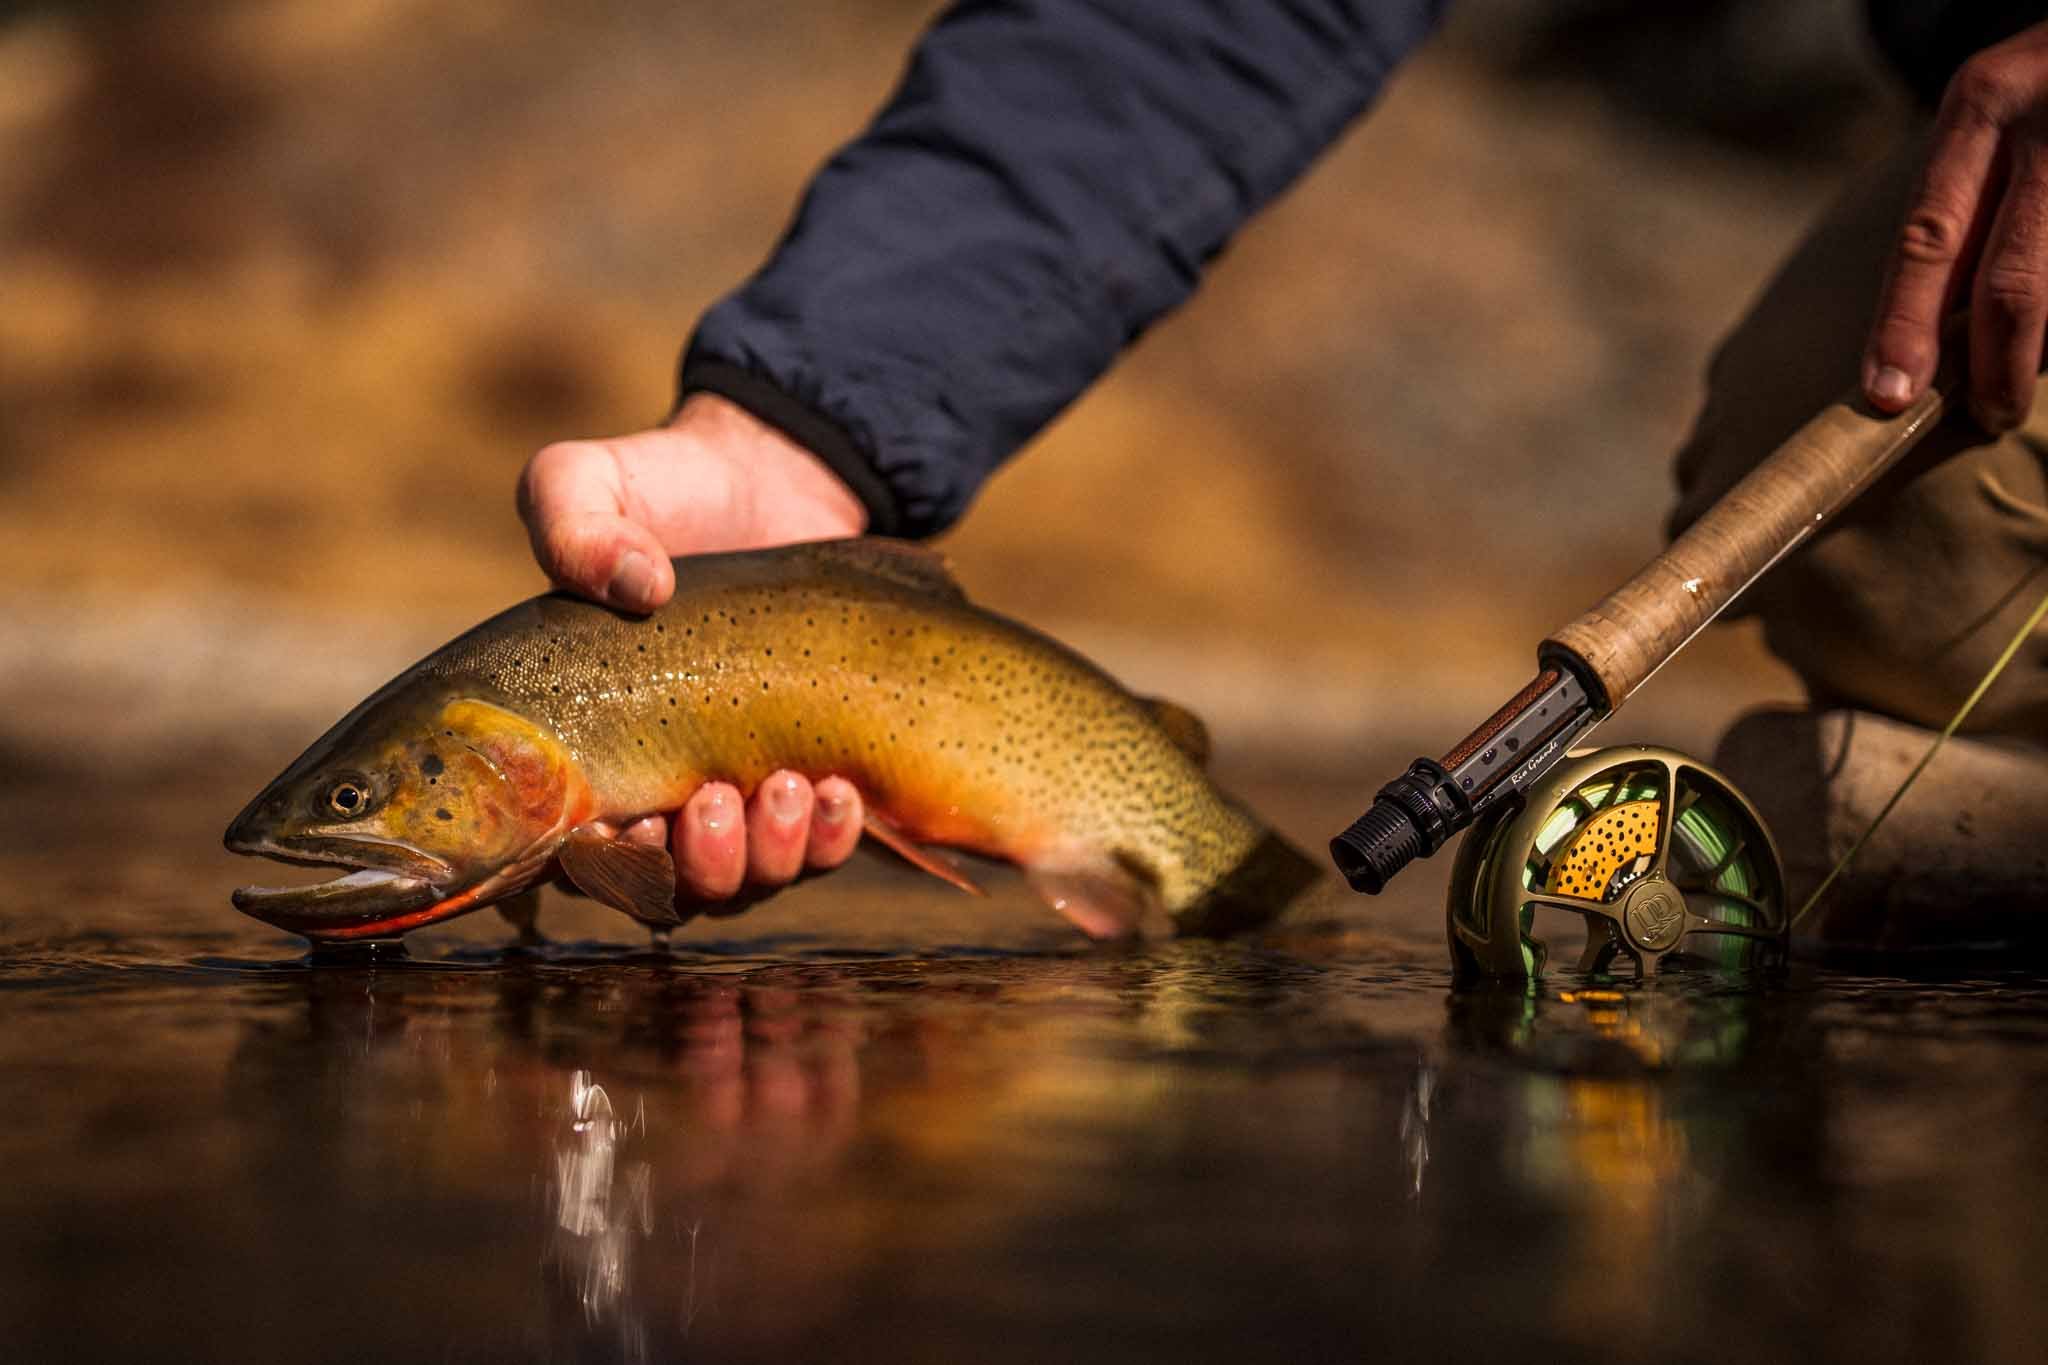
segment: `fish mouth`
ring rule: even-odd
[[[314,939],[355,939],[391,937],[456,912],[472,898],[455,893],[453,869],[440,860],[403,846],[335,839],[272,841],[230,838],[227,845],[233,852],[301,865],[345,869],[331,880],[292,887],[244,886],[231,892],[234,908],[277,927]]]

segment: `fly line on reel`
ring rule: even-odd
[[[1581,920],[1585,937],[1577,964],[1581,970],[1605,970],[1620,956],[1632,959],[1639,975],[1652,975],[1669,956],[1736,967],[1781,957],[1790,931],[1783,872],[1774,842],[1760,815],[1724,775],[1676,751],[1648,746],[1627,746],[1570,754],[1517,803],[1494,812],[1473,830],[1458,852],[1447,898],[1447,932],[1460,976],[1536,976],[1551,962],[1553,936]]]

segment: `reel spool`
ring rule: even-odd
[[[1571,753],[1516,802],[1487,815],[1458,849],[1447,900],[1447,932],[1459,976],[1535,977],[1552,957],[1548,939],[1571,916],[1583,920],[1586,938],[1576,966],[1583,971],[1605,971],[1619,954],[1633,959],[1639,976],[1653,975],[1672,954],[1732,967],[1780,959],[1790,935],[1783,871],[1775,844],[1760,815],[1724,775],[1676,751],[1650,746],[1626,746]]]

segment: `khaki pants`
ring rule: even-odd
[[[1965,699],[2048,587],[2048,395],[2018,431],[1993,441],[1956,413],[1811,545],[1772,572],[1740,605],[1762,621],[1770,645],[1808,684],[1813,712],[1746,719],[1724,743],[1721,758],[1774,823],[1798,894],[1812,885],[1880,806],[1906,768]],[[2037,631],[1964,728],[1983,742],[1956,741],[1936,761],[1814,924],[1827,939],[1873,945],[2027,936],[2028,905],[2048,901],[2048,755],[2032,746],[2048,743],[2048,632]],[[1816,226],[1712,359],[1703,409],[1676,462],[1680,492],[1673,528],[1685,526],[1822,405],[1856,385],[1863,337],[1888,249],[1925,146],[1916,142],[1864,179]]]

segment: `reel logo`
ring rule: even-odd
[[[1630,938],[1646,950],[1662,952],[1675,945],[1681,935],[1684,921],[1684,904],[1679,894],[1661,882],[1644,883],[1629,901],[1624,918]]]

